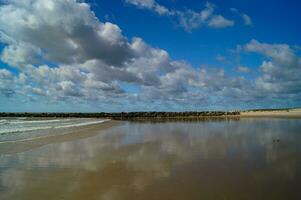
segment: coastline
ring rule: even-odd
[[[42,137],[38,137],[22,140],[10,141],[6,141],[0,142],[0,155],[5,154],[13,154],[22,152],[26,151],[49,144],[56,143],[71,141],[91,137],[101,133],[101,131],[120,125],[122,122],[111,120],[105,122],[101,124],[95,124],[79,127],[67,129],[66,131],[59,135],[47,135]]]
[[[301,108],[287,108],[283,109],[266,109],[248,110],[226,111],[196,111],[174,112],[130,112],[108,113],[101,112],[97,113],[27,113],[29,112],[21,113],[12,113],[0,112],[0,119],[10,118],[43,119],[51,119],[74,118],[85,118],[106,119],[122,121],[175,121],[179,120],[181,121],[204,120],[209,120],[232,119],[244,117],[278,117],[297,118],[301,118]]]
[[[299,108],[297,109],[275,110],[251,110],[247,111],[235,112],[232,115],[231,112],[225,112],[224,116],[221,112],[215,112],[219,115],[213,115],[214,112],[185,112],[181,113],[181,115],[167,116],[154,116],[155,112],[152,112],[153,116],[135,116],[131,118],[122,118],[112,119],[101,124],[93,124],[85,126],[69,128],[59,135],[46,135],[41,137],[37,137],[28,139],[12,141],[6,141],[0,142],[0,154],[13,154],[25,151],[42,146],[49,144],[70,141],[90,137],[99,134],[103,130],[109,129],[109,128],[120,125],[123,121],[146,122],[169,122],[184,121],[188,122],[199,121],[212,121],[235,120],[239,120],[245,118],[282,118],[301,119],[301,109]],[[192,113],[197,115],[187,115]],[[49,117],[40,117],[44,119]],[[164,112],[159,113],[164,115]],[[200,115],[205,113],[207,115]]]
[[[299,108],[297,109],[277,110],[266,110],[250,111],[246,111],[240,112],[240,117],[253,117],[257,118],[263,117],[280,118],[301,118],[301,109]]]

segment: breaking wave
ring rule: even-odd
[[[50,129],[70,128],[84,126],[90,125],[94,125],[106,122],[107,120],[102,120],[80,119],[65,119],[43,120],[23,120],[17,119],[11,120],[5,119],[1,119],[0,122],[0,135],[16,133],[20,133],[34,131]]]

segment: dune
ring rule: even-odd
[[[266,110],[250,111],[246,111],[240,112],[240,115],[243,117],[280,117],[297,118],[301,118],[301,108],[297,108],[299,109],[295,109],[279,110]]]

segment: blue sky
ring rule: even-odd
[[[0,76],[0,111],[69,112],[164,110],[165,111],[201,110],[230,110],[237,109],[290,107],[301,106],[301,61],[300,57],[301,43],[300,1],[270,0],[265,1],[245,0],[213,0],[209,1],[183,0],[91,0],[87,1],[65,0],[27,0],[20,2],[13,0],[2,0],[0,12],[0,41],[1,45]]]
[[[177,22],[168,17],[157,15],[153,12],[143,9],[138,9],[135,6],[126,4],[122,1],[110,1],[102,0],[97,4],[93,4],[91,0],[92,8],[96,13],[99,18],[105,20],[106,14],[110,22],[118,24],[126,35],[130,38],[137,36],[141,37],[147,42],[154,46],[159,47],[168,51],[174,59],[183,59],[187,60],[194,65],[199,65],[205,62],[214,62],[214,59],[217,54],[223,54],[234,47],[238,44],[244,44],[255,38],[260,41],[264,41],[268,43],[284,43],[292,45],[300,44],[301,27],[300,14],[301,2],[296,0],[289,3],[283,0],[254,1],[250,0],[210,1],[216,5],[216,9],[225,16],[235,20],[236,24],[234,27],[222,29],[200,28],[189,33],[177,26]],[[198,11],[202,10],[207,1],[185,0],[168,0],[164,1],[157,1],[169,8],[172,7],[180,10],[191,9]],[[236,8],[243,12],[248,14],[252,18],[253,26],[245,26],[241,18],[236,14],[230,11],[230,8]]]

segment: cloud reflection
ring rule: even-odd
[[[56,194],[68,199],[82,199],[88,196],[92,199],[157,199],[159,194],[161,198],[171,193],[179,200],[185,192],[187,198],[216,197],[215,195],[221,194],[233,199],[237,197],[246,197],[236,189],[255,191],[251,194],[254,198],[261,194],[255,188],[260,184],[264,191],[274,194],[285,191],[290,191],[292,196],[297,195],[291,186],[301,182],[298,176],[298,166],[300,166],[300,156],[301,150],[297,143],[301,140],[299,132],[301,124],[299,120],[269,119],[244,119],[239,121],[176,123],[129,123],[107,130],[102,134],[89,138],[61,143],[52,144],[13,155],[0,157],[0,188],[4,199],[15,198],[22,194],[25,200],[34,196],[40,199],[50,194]],[[281,190],[270,191],[270,184],[281,186]],[[278,143],[273,142],[275,138],[280,139]],[[248,188],[239,188],[244,184]],[[212,193],[213,187],[218,192]],[[57,187],[58,183],[62,187]]]

